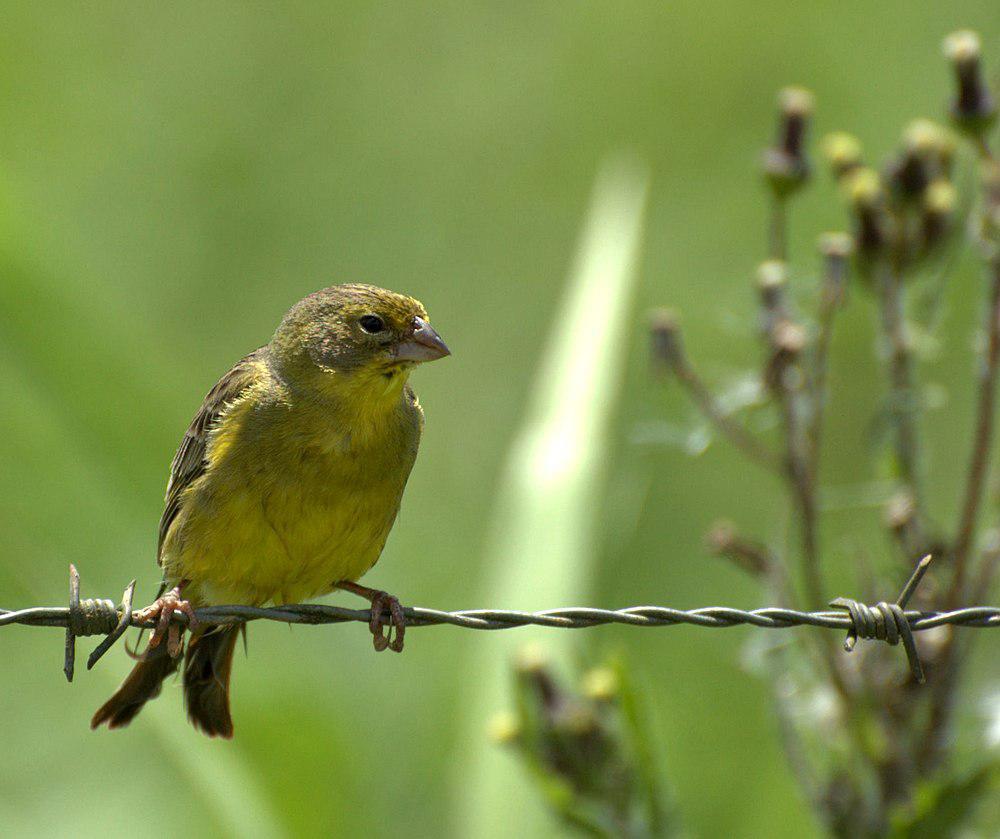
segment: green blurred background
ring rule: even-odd
[[[874,159],[888,152],[905,121],[942,114],[950,80],[939,50],[942,36],[961,25],[980,29],[992,69],[1000,68],[1000,13],[995,2],[914,3],[289,3],[280,7],[182,2],[167,4],[8,4],[0,34],[0,606],[63,603],[71,560],[82,570],[85,596],[113,596],[135,575],[143,602],[156,591],[155,536],[169,459],[202,395],[231,363],[266,340],[286,307],[306,293],[333,282],[366,280],[422,298],[455,356],[415,375],[428,425],[401,515],[380,565],[366,581],[399,594],[405,602],[445,608],[521,605],[489,602],[486,546],[499,477],[569,270],[595,174],[606,155],[626,148],[646,163],[652,179],[636,306],[628,325],[629,361],[611,439],[598,572],[581,583],[591,605],[764,605],[765,596],[735,570],[704,555],[701,536],[718,515],[732,517],[765,538],[782,540],[786,521],[778,488],[720,444],[698,460],[656,442],[693,416],[679,393],[651,382],[646,362],[645,309],[665,302],[682,310],[689,346],[711,380],[726,384],[756,352],[751,278],[763,253],[766,210],[755,161],[772,134],[775,90],[794,81],[818,94],[817,133],[842,127],[858,133]],[[473,752],[495,748],[463,724],[466,662],[508,653],[496,635],[441,628],[413,631],[404,656],[374,655],[363,626],[300,628],[258,624],[234,677],[235,741],[207,743],[186,725],[176,684],[124,733],[90,732],[87,719],[128,667],[120,648],[70,686],[60,674],[60,632],[11,628],[0,632],[0,822],[6,835],[102,835],[162,823],[181,835],[458,835],[465,779],[454,769]],[[642,632],[619,627],[587,630],[584,660],[620,649],[646,691],[681,814],[695,836],[800,836],[816,829],[776,744],[766,686],[740,668],[748,630]],[[935,512],[945,522],[953,512],[970,420],[971,333],[980,287],[974,259],[965,259],[949,292],[940,344],[924,378],[948,396],[929,431]],[[868,302],[857,294],[838,329],[825,483],[855,487],[875,478],[870,430],[878,389]],[[876,508],[849,506],[826,519],[831,586],[854,587],[849,557],[861,545],[879,563],[888,555]],[[821,178],[794,206],[790,238],[798,277],[811,281],[815,234],[843,224],[834,189]],[[965,720],[973,727],[990,672],[968,690]]]

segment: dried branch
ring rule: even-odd
[[[845,303],[848,268],[848,258],[852,250],[851,237],[841,233],[829,233],[820,238],[819,248],[824,258],[824,267],[817,320],[818,326],[812,365],[812,401],[811,422],[809,430],[809,471],[814,487],[817,480],[823,425],[827,396],[828,357],[836,314]]]
[[[916,521],[921,533],[924,507],[920,484],[919,440],[916,425],[917,398],[914,385],[912,350],[906,328],[902,279],[898,271],[888,265],[884,265],[877,279],[879,288],[881,325],[886,348],[889,382],[889,411],[894,433],[894,451],[901,478],[907,490],[913,497],[916,513]]]
[[[734,419],[725,411],[711,391],[691,365],[684,350],[680,329],[675,316],[667,310],[659,310],[652,315],[652,336],[654,357],[668,368],[686,390],[703,415],[717,430],[750,459],[770,471],[780,473],[782,467],[779,458],[747,430],[741,423]]]

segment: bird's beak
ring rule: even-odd
[[[395,360],[419,363],[438,359],[450,355],[450,351],[439,335],[426,321],[419,317],[414,317],[413,322],[414,330],[410,337],[396,346],[395,353]]]

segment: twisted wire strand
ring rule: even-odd
[[[891,645],[903,644],[914,680],[922,682],[924,678],[912,633],[947,625],[972,628],[1000,628],[1000,606],[977,606],[945,611],[905,611],[906,605],[930,564],[930,557],[925,557],[917,566],[895,603],[880,602],[874,608],[849,598],[837,598],[829,604],[840,611],[801,611],[777,606],[747,610],[721,606],[681,609],[651,605],[612,609],[573,607],[536,611],[485,609],[446,611],[417,607],[402,608],[406,627],[448,625],[477,630],[502,630],[525,626],[576,629],[612,624],[646,627],[664,627],[684,624],[712,628],[724,628],[745,625],[774,629],[809,626],[846,631],[845,649],[850,653],[859,638],[883,641]],[[86,668],[91,669],[129,627],[150,628],[157,622],[132,609],[135,580],[125,588],[120,606],[108,598],[80,600],[80,574],[71,565],[69,607],[33,607],[14,611],[0,609],[0,626],[15,625],[60,627],[66,630],[64,673],[73,681],[76,637],[99,635],[106,636],[89,657]],[[352,609],[321,604],[294,604],[271,607],[239,605],[214,605],[193,610],[198,621],[205,625],[242,624],[260,620],[312,625],[358,622],[371,624],[371,609]],[[170,620],[185,626],[189,619],[177,610]],[[381,624],[389,625],[391,618],[380,613]]]
[[[747,610],[722,606],[701,607],[687,610],[651,605],[614,609],[587,607],[570,607],[533,612],[493,609],[444,611],[420,607],[403,607],[407,627],[447,625],[480,630],[500,630],[528,626],[575,629],[612,624],[648,627],[663,627],[683,624],[714,628],[723,628],[744,625],[775,629],[809,626],[846,631],[855,627],[850,614],[839,611],[804,612],[780,607],[765,607]],[[351,622],[370,623],[371,612],[321,604],[296,604],[277,607],[256,607],[241,605],[222,605],[195,609],[197,620],[207,625],[248,623],[259,620],[311,625],[332,624]],[[976,606],[947,611],[905,611],[903,615],[914,633],[945,625],[975,628],[1000,628],[1000,606]],[[0,609],[0,626],[16,624],[30,626],[69,627],[70,608],[64,607],[34,607],[13,611]],[[81,626],[77,636],[104,634],[105,620],[121,621],[121,608],[108,600],[101,600],[114,610],[96,625]],[[128,626],[149,629],[155,626],[155,620],[139,620],[135,611]],[[187,617],[175,612],[172,621],[187,625]],[[382,615],[383,624],[389,624],[389,617]]]

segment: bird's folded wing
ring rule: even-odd
[[[207,466],[206,455],[209,433],[227,408],[240,397],[246,389],[259,381],[264,370],[263,363],[264,347],[243,358],[220,379],[207,395],[187,430],[171,464],[171,471],[166,493],[165,508],[160,520],[157,556],[160,563],[163,544],[170,527],[180,511],[184,490],[205,473]]]

